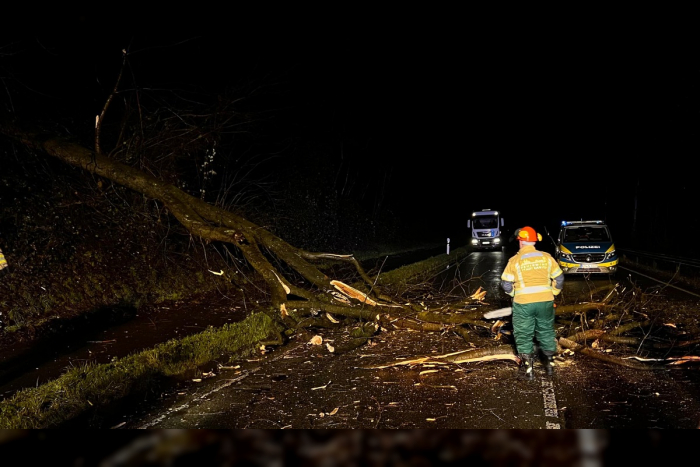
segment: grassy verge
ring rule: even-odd
[[[459,261],[471,253],[468,247],[463,247],[452,251],[449,255],[446,253],[431,257],[423,261],[406,265],[390,271],[381,275],[378,280],[378,285],[405,285],[411,282],[419,282],[433,275],[435,272]]]
[[[429,250],[443,246],[443,243],[439,243],[435,242],[431,243],[416,244],[415,241],[402,246],[392,245],[383,245],[377,244],[372,248],[352,253],[353,255],[358,261],[362,261],[380,258],[390,255],[395,255],[422,250]]]
[[[226,325],[220,328],[211,328],[201,333],[181,339],[174,339],[155,347],[106,364],[89,364],[71,369],[58,378],[40,386],[19,391],[11,398],[0,402],[0,429],[32,429],[55,428],[91,410],[106,406],[135,392],[144,391],[164,378],[181,375],[224,356],[236,357],[254,352],[261,342],[270,340],[272,336],[278,336],[283,329],[270,316],[262,312],[252,314],[243,321]],[[379,281],[383,284],[405,284],[422,278],[461,259],[469,253],[465,247],[448,254],[437,255],[421,262],[404,266],[381,275]]]
[[[89,364],[71,369],[60,377],[40,386],[19,391],[11,398],[0,402],[0,429],[31,429],[54,428],[96,407],[105,406],[136,391],[141,391],[163,378],[179,375],[226,355],[245,355],[254,351],[258,343],[280,333],[281,329],[266,313],[254,313],[243,321],[226,325],[218,329],[211,328],[199,334],[166,342],[155,347],[106,364]]]

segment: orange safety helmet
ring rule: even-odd
[[[538,233],[531,227],[527,226],[518,230],[516,237],[518,240],[523,241],[534,242],[542,240],[542,236]]]

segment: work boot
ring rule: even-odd
[[[519,356],[521,361],[520,365],[520,370],[522,374],[522,378],[530,381],[534,379],[533,364],[533,354],[520,354]]]
[[[554,372],[554,357],[555,351],[543,351],[543,365],[547,376],[552,376]]]

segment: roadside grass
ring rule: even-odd
[[[372,248],[368,248],[358,252],[354,252],[353,255],[358,261],[362,261],[381,258],[390,255],[396,255],[421,250],[427,250],[443,246],[443,242],[434,242],[418,244],[414,242],[409,242],[402,246],[394,244],[383,245],[381,244],[375,244]]]
[[[419,282],[428,278],[441,269],[458,262],[465,257],[470,254],[471,250],[467,247],[462,247],[452,251],[450,254],[445,253],[437,255],[420,262],[409,264],[387,272],[379,276],[378,285],[387,285],[400,286],[415,282]]]
[[[88,411],[108,405],[137,391],[145,390],[163,378],[180,375],[223,356],[252,354],[259,343],[282,332],[281,326],[264,312],[256,312],[242,321],[225,325],[220,328],[210,328],[201,333],[180,339],[174,339],[147,350],[104,364],[87,364],[72,368],[58,378],[37,387],[20,390],[11,398],[0,402],[0,429],[37,429],[54,428]]]
[[[284,327],[266,312],[260,311],[252,314],[242,321],[225,325],[219,328],[210,328],[203,332],[180,339],[173,339],[147,350],[104,364],[86,364],[72,368],[58,378],[37,387],[20,390],[10,398],[0,402],[0,429],[37,429],[56,428],[90,411],[98,410],[135,393],[148,390],[164,378],[179,376],[223,357],[233,358],[253,354],[261,343],[279,340]],[[458,261],[470,253],[465,247],[453,251],[450,255],[442,254],[427,259],[421,262],[407,265],[380,275],[379,282],[384,285],[394,284],[399,286],[424,279],[438,270]]]

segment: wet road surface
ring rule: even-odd
[[[92,428],[519,428],[548,429],[577,428],[697,428],[700,421],[700,373],[695,369],[644,371],[621,368],[575,354],[560,358],[555,376],[547,379],[538,366],[535,382],[520,380],[516,363],[510,360],[445,365],[434,363],[371,368],[399,363],[403,360],[507,343],[507,335],[476,330],[470,344],[451,332],[425,333],[387,329],[365,346],[343,355],[333,354],[325,344],[333,346],[347,338],[347,331],[319,331],[325,345],[315,346],[297,338],[282,348],[273,348],[259,356],[232,362],[216,362],[156,396],[78,421],[82,426]],[[180,332],[197,332],[214,320],[223,323],[241,319],[246,314],[237,301],[223,299],[179,306],[127,322],[96,335],[73,353],[57,355],[51,363],[57,371],[90,358],[106,360],[119,356],[109,343],[137,340],[144,345],[169,323]],[[492,305],[509,304],[498,288],[500,274],[510,254],[506,252],[475,252],[435,276],[436,285],[462,296],[483,286]],[[588,294],[597,281],[610,282],[608,277],[587,280],[579,277],[565,281],[567,295]],[[48,378],[46,363],[34,370]],[[24,378],[24,384],[32,384],[35,373]]]
[[[197,382],[193,379],[183,383],[156,403],[102,423],[129,428],[296,428],[349,429],[450,428],[562,428],[564,423],[551,392],[552,380],[524,381],[519,379],[517,365],[512,361],[442,365],[433,363],[374,368],[424,356],[434,356],[468,349],[469,345],[453,334],[421,333],[402,330],[384,332],[369,345],[343,355],[333,355],[326,346],[297,342],[285,348],[278,349],[256,361],[244,360],[227,364],[228,369],[219,369],[214,377]],[[333,344],[342,339],[343,335],[323,332],[326,342]]]
[[[366,346],[344,355],[333,355],[326,347],[297,342],[256,359],[227,364],[228,369],[212,370],[211,378],[185,382],[153,404],[99,423],[128,428],[390,428],[567,429],[592,428],[698,428],[700,421],[700,371],[696,368],[644,371],[617,366],[576,354],[559,356],[555,375],[549,379],[537,365],[535,381],[523,381],[519,376],[517,364],[508,360],[474,363],[396,365],[380,369],[372,368],[424,356],[444,354],[497,344],[507,336],[475,331],[473,342],[468,343],[452,333],[422,333],[388,329]],[[436,288],[472,292],[482,286],[494,305],[501,306],[509,300],[499,289],[500,274],[511,251],[475,252],[435,276]],[[607,276],[567,277],[565,292],[570,299],[585,300],[597,289],[609,285],[614,279]],[[345,336],[324,331],[320,333],[329,344],[342,340]]]
[[[194,375],[154,401],[108,419],[92,419],[93,426],[103,428],[183,428],[338,429],[458,428],[503,429],[650,428],[697,428],[700,421],[700,382],[698,371],[678,371],[649,372],[615,367],[576,354],[559,360],[555,376],[549,379],[537,365],[535,381],[523,381],[513,360],[443,365],[431,363],[372,368],[419,357],[467,350],[470,346],[456,336],[448,334],[408,332],[402,330],[383,333],[370,345],[344,355],[333,355],[326,347],[297,342],[256,358],[227,363],[225,368],[211,368],[212,376]],[[345,336],[322,332],[326,342],[334,344]],[[485,346],[490,336],[483,336]]]

